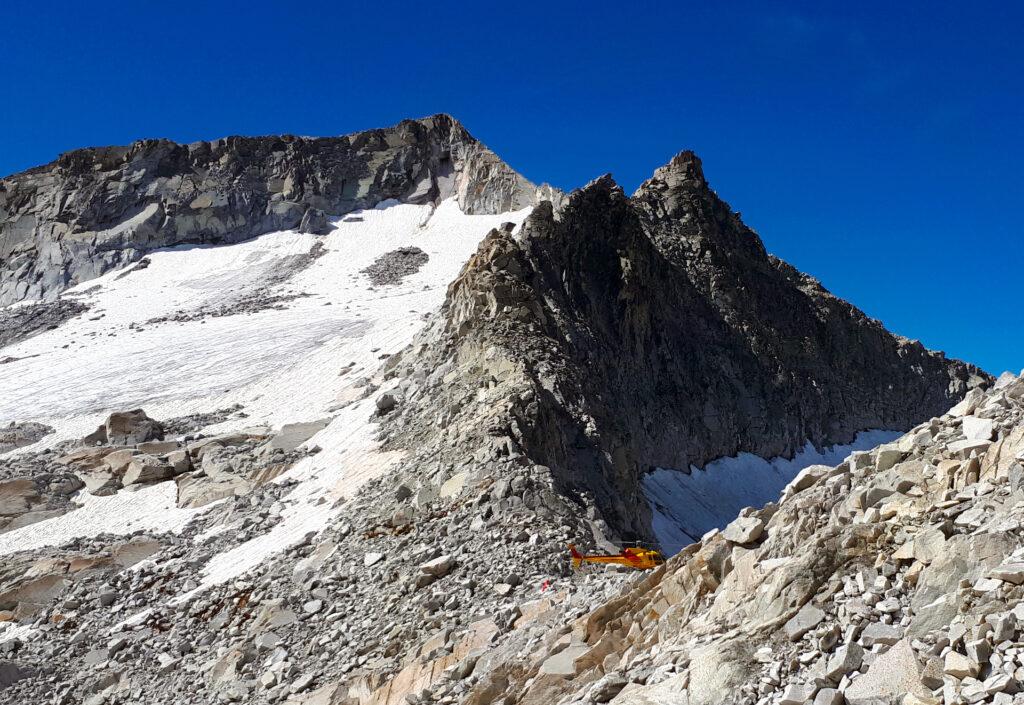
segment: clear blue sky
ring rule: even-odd
[[[1024,137],[1024,5],[1004,2],[808,3],[605,2],[483,3],[207,2],[5,0],[0,7],[0,41],[4,74],[0,130],[0,174],[44,163],[70,148],[161,136],[184,142],[233,134],[340,134],[438,112],[451,113],[525,176],[569,189],[608,171],[629,191],[683,147],[698,151],[713,186],[763,238],[768,248],[902,334],[997,372],[1024,367],[1024,304],[1021,299]]]

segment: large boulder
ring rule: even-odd
[[[172,466],[151,455],[141,454],[131,459],[121,483],[126,486],[137,484],[148,484],[163,481],[173,476],[174,470]]]
[[[0,691],[1,691],[19,681],[32,675],[31,671],[20,666],[12,661],[2,660],[0,663]]]
[[[107,443],[114,445],[133,445],[149,441],[163,439],[163,429],[160,423],[152,419],[141,409],[136,409],[131,411],[117,412],[110,415],[104,423]]]
[[[889,701],[909,693],[922,698],[930,698],[931,691],[923,686],[920,679],[922,668],[909,642],[905,639],[898,642],[874,661],[867,672],[856,679],[845,691],[846,702],[850,705],[874,705],[878,700]]]

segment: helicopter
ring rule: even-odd
[[[665,560],[661,553],[656,550],[639,546],[631,546],[624,548],[619,554],[581,554],[573,543],[568,545],[574,569],[579,568],[584,562],[599,564],[615,564],[638,570],[649,570],[663,564]]]

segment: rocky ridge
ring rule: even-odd
[[[521,456],[551,470],[560,492],[593,509],[591,517],[608,537],[649,539],[650,510],[640,490],[641,475],[657,467],[682,469],[746,451],[764,457],[789,456],[809,441],[819,446],[850,442],[858,431],[874,428],[901,429],[945,411],[973,387],[988,382],[986,373],[896,336],[785,263],[767,255],[758,237],[710,190],[693,153],[681,153],[629,198],[606,176],[573,193],[560,210],[541,203],[517,233],[510,228],[490,232],[452,285],[441,313],[403,358],[390,359],[386,375],[396,380],[404,401],[382,428],[390,447],[415,449],[429,467]]]
[[[0,180],[0,306],[29,299],[52,299],[65,289],[141,259],[148,250],[182,244],[226,244],[277,230],[297,229],[313,233],[325,233],[328,219],[393,198],[408,203],[436,202],[454,196],[465,213],[499,213],[530,206],[540,197],[559,199],[559,193],[548,187],[537,188],[507,166],[448,115],[437,115],[419,120],[407,120],[394,127],[329,138],[279,137],[233,137],[184,145],[165,140],[143,140],[124,147],[86,148],[67,153],[51,163]]]

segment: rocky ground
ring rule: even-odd
[[[822,705],[1024,702],[1024,550],[1024,380],[1000,378],[896,336],[776,257],[707,184],[698,157],[683,151],[629,197],[607,176],[569,196],[536,190],[444,115],[339,138],[234,138],[185,146],[162,141],[72,152],[52,164],[0,181],[0,304],[49,296],[120,266],[128,278],[150,265],[144,253],[182,243],[224,244],[281,228],[323,234],[334,216],[394,198],[421,205],[452,197],[466,213],[502,213],[539,202],[520,228],[510,223],[488,233],[410,346],[380,348],[374,330],[363,331],[376,369],[360,369],[337,399],[282,427],[247,427],[246,408],[190,405],[213,410],[164,420],[132,407],[106,415],[94,432],[74,441],[22,420],[0,433],[0,540],[30,536],[35,522],[73,520],[98,506],[132,507],[132,497],[160,496],[168,528],[107,535],[11,544],[0,566],[0,702],[105,705],[245,702],[320,705],[547,705],[551,703]],[[571,569],[565,544],[608,549],[625,540],[651,539],[651,511],[640,482],[651,467],[684,468],[741,452],[788,456],[809,441],[819,446],[848,441],[860,430],[914,428],[900,440],[831,467],[812,466],[795,478],[779,501],[750,509],[649,573]],[[216,293],[208,307],[147,321],[147,325],[265,310],[301,295],[288,282],[323,253],[320,246],[270,264],[258,287]],[[85,312],[70,295],[55,302],[0,311],[0,345]],[[364,271],[372,287],[396,285],[426,263],[424,251],[409,247],[387,253]],[[358,440],[356,476],[339,472],[339,438]]]
[[[1013,703],[1024,699],[1024,379],[1004,376],[990,393],[973,392],[947,415],[925,422],[894,443],[852,457],[838,467],[810,466],[789,486],[779,502],[746,511],[722,531],[714,531],[633,586],[629,593],[590,612],[562,637],[551,640],[521,660],[499,688],[469,701],[483,704],[495,695],[516,703],[617,703],[623,705],[742,703],[750,705],[827,705]],[[545,666],[568,651],[573,665],[556,674]]]
[[[403,247],[383,255],[379,258],[369,267],[363,270],[374,286],[395,285],[400,283],[406,277],[416,273],[428,260],[428,255],[419,248],[415,247]]]
[[[564,543],[589,531],[572,506],[554,492],[547,469],[509,463],[500,480],[485,473],[457,474],[438,486],[386,477],[365,487],[324,533],[301,542],[273,561],[229,584],[197,592],[207,558],[269,530],[279,519],[290,484],[267,482],[273,472],[251,466],[271,446],[283,465],[295,460],[289,447],[310,436],[311,428],[285,429],[264,439],[212,436],[181,444],[195,469],[176,476],[180,502],[190,502],[190,477],[201,486],[203,501],[228,498],[177,535],[93,538],[21,555],[0,589],[0,608],[20,624],[20,636],[0,638],[9,671],[20,676],[2,695],[8,703],[31,697],[78,703],[179,702],[183,692],[190,702],[279,702],[318,690],[379,703],[406,702],[412,688],[414,700],[456,702],[466,697],[477,681],[473,664],[501,651],[514,653],[613,594],[622,574],[570,574]],[[57,460],[72,465],[94,492],[130,491],[139,459],[166,449],[145,438],[161,432],[136,413],[128,430],[113,417],[103,427],[109,441],[120,430],[128,440],[142,440],[128,451],[107,445],[89,446]],[[109,459],[116,452],[134,458],[122,474]],[[174,450],[155,459],[171,464]]]
[[[178,535],[100,536],[7,559],[0,594],[0,618],[18,620],[17,636],[0,635],[6,678],[5,703],[33,699],[67,703],[199,702],[390,703],[617,703],[624,705],[731,702],[758,705],[1017,702],[1024,692],[1024,562],[1024,379],[1003,377],[991,392],[973,391],[960,405],[873,452],[857,452],[838,467],[810,466],[789,485],[779,502],[746,510],[722,531],[714,531],[652,573],[571,572],[563,542],[591,531],[577,509],[555,492],[549,472],[505,458],[501,474],[457,473],[438,486],[414,477],[385,477],[371,483],[346,505],[329,530],[296,543],[276,560],[229,583],[200,590],[204,560],[273,527],[283,511],[289,484],[257,483],[229,497]]]
[[[20,423],[11,421],[6,428],[0,429],[0,455],[15,449],[33,444],[54,431],[51,427],[35,422]]]
[[[73,472],[55,462],[63,453],[71,449],[74,444],[62,444],[49,449],[0,458],[0,533],[12,530],[61,515],[75,507],[71,496],[85,485],[82,480]]]
[[[88,309],[87,305],[71,299],[61,299],[53,302],[37,303],[0,309],[0,348],[17,343],[41,332],[55,328],[74,317],[85,313]]]

